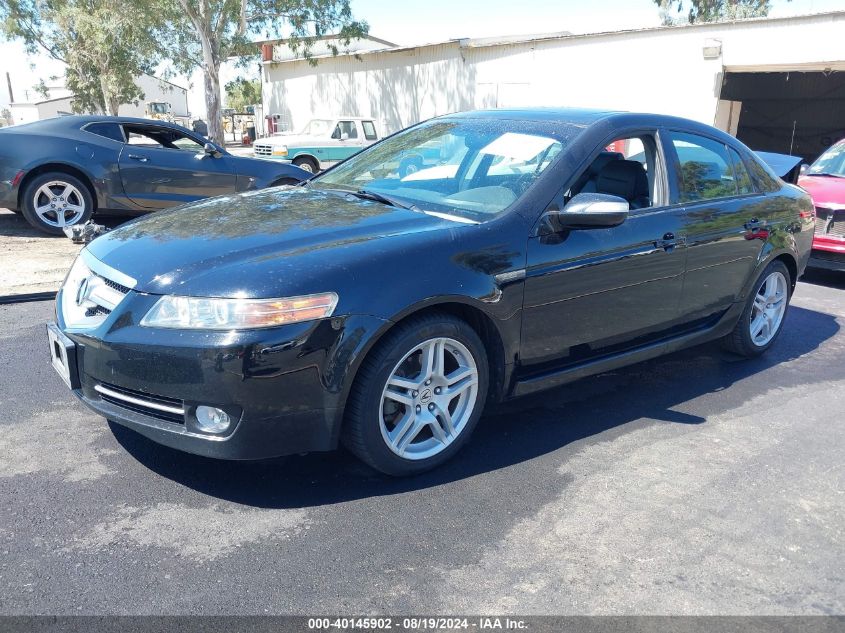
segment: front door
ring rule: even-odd
[[[128,141],[124,146],[119,157],[120,176],[126,196],[140,206],[149,209],[165,208],[206,198],[235,192],[237,178],[231,156],[225,155],[215,157],[205,153],[202,143],[176,130],[145,124],[123,125]]]
[[[682,207],[668,205],[665,177],[665,163],[655,132],[617,139],[597,155],[590,168],[575,181],[577,189],[567,192],[562,202],[582,191],[624,196],[632,207],[628,219],[618,227],[566,231],[556,234],[533,237],[529,240],[524,302],[521,361],[526,370],[573,364],[659,339],[676,324],[685,268],[684,223]],[[619,181],[619,175],[635,178],[640,185],[634,186]],[[639,163],[645,174],[639,173],[635,163]]]

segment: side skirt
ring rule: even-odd
[[[516,381],[511,393],[511,397],[522,396],[575,381],[582,378],[627,366],[710,341],[726,335],[733,329],[745,306],[744,302],[737,302],[731,306],[717,323],[706,328],[686,333],[676,337],[648,344],[638,348],[613,355],[587,361],[583,363]]]

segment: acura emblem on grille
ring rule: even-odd
[[[89,283],[90,277],[85,277],[80,283],[76,294],[75,301],[77,306],[81,306],[86,301],[88,297],[89,287]]]

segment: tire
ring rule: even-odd
[[[404,322],[388,333],[363,362],[354,383],[347,403],[342,442],[355,455],[375,469],[391,476],[406,476],[418,474],[436,467],[453,457],[468,441],[481,416],[487,396],[489,370],[484,345],[474,330],[463,321],[447,314],[429,314]],[[443,359],[441,371],[426,372],[422,368],[427,353]]]
[[[309,157],[297,157],[292,161],[294,165],[310,173],[315,174],[319,173],[320,169],[319,165],[316,160]]]
[[[56,235],[63,235],[62,227],[85,223],[91,218],[94,210],[93,197],[87,185],[74,176],[61,172],[49,172],[37,176],[24,187],[21,206],[23,216],[35,228],[45,233]]]
[[[759,276],[752,287],[744,309],[733,331],[722,340],[723,346],[728,350],[747,359],[759,356],[772,346],[782,331],[783,325],[791,296],[792,286],[791,275],[783,262],[777,260],[770,263]]]

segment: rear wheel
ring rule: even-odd
[[[344,443],[356,455],[377,470],[396,477],[417,474],[438,466],[453,456],[468,440],[481,415],[487,393],[488,369],[484,346],[475,331],[464,322],[449,315],[429,315],[403,323],[386,337],[364,362],[350,394],[344,431]]]
[[[755,357],[765,352],[775,341],[782,329],[791,294],[791,278],[787,267],[780,261],[776,260],[769,264],[753,285],[754,290],[749,296],[744,310],[733,331],[723,339],[723,344],[728,350],[745,357]]]
[[[83,223],[89,220],[93,212],[93,198],[87,186],[76,177],[62,172],[51,172],[37,176],[25,187],[22,198],[22,214],[32,226],[46,233],[61,235],[64,227]]]
[[[319,166],[315,160],[309,157],[298,157],[293,160],[293,164],[310,173],[315,174],[319,172],[320,170]]]

